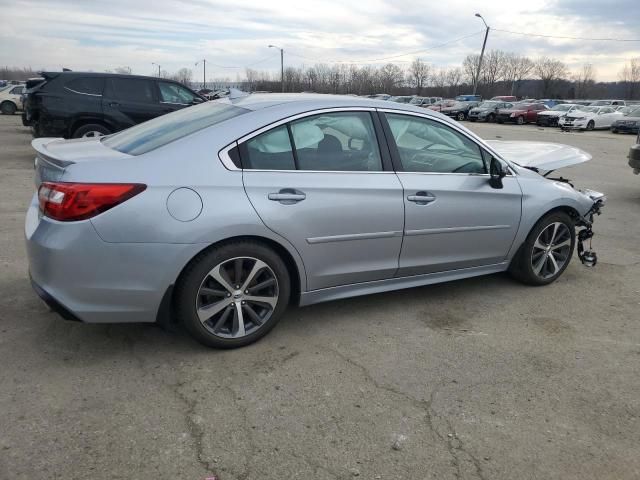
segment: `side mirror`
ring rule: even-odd
[[[503,167],[502,163],[495,158],[492,157],[490,163],[490,180],[489,182],[491,187],[495,189],[503,189],[503,184],[502,179],[506,176],[506,172]]]

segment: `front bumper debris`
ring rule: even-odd
[[[602,208],[606,202],[606,196],[602,193],[590,190],[583,190],[582,193],[592,199],[594,203],[588,212],[575,223],[578,228],[583,227],[578,232],[578,237],[577,254],[583,265],[587,267],[594,267],[597,263],[597,253],[592,249],[591,240],[594,235],[592,227],[595,214],[600,216]]]

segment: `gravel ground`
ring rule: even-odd
[[[584,268],[576,258],[558,282],[546,288],[528,288],[498,275],[323,304],[290,311],[272,334],[253,346],[235,351],[206,350],[182,332],[168,332],[151,325],[88,325],[66,322],[49,313],[30,288],[23,239],[23,216],[33,189],[33,157],[28,130],[20,125],[19,117],[0,116],[0,364],[0,479],[202,479],[216,474],[221,479],[439,479],[640,479],[640,180],[625,163],[632,137],[601,132],[567,133],[527,126],[466,124],[486,138],[523,139],[568,143],[592,152],[594,161],[560,172],[582,186],[606,192],[610,201],[596,224],[594,244],[601,261],[595,269]]]

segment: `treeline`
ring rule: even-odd
[[[605,98],[640,99],[640,57],[629,60],[618,74],[618,82],[597,82],[596,77],[597,73],[591,64],[585,64],[577,71],[572,72],[562,61],[548,57],[531,58],[502,50],[490,50],[485,53],[481,69],[478,75],[479,54],[467,55],[460,66],[441,68],[432,65],[421,59],[415,59],[406,69],[392,63],[381,66],[346,64],[331,64],[319,63],[312,66],[286,67],[284,71],[284,91],[289,92],[311,91],[321,93],[354,94],[362,95],[378,93],[451,97],[459,94],[472,92],[474,83],[478,83],[478,93],[486,98],[496,95],[515,95],[521,97],[554,98]],[[249,91],[281,91],[280,72],[260,71],[247,68],[244,78],[230,79],[212,79],[206,83],[217,86],[234,85]],[[0,67],[0,79],[19,80],[37,76],[37,72],[30,68],[18,68]],[[198,85],[190,68],[183,68],[174,73],[162,70],[159,76],[176,80],[188,85]],[[118,67],[111,70],[115,73],[132,73],[130,67]]]
[[[567,66],[559,60],[547,57],[533,59],[513,53],[490,49],[484,56],[481,70],[478,75],[479,55],[473,54],[466,57],[460,67],[439,68],[417,58],[405,69],[391,63],[380,67],[339,64],[317,64],[312,66],[286,67],[284,73],[284,88],[286,92],[314,91],[320,93],[359,94],[386,93],[396,95],[406,95],[411,94],[450,97],[463,93],[470,93],[477,79],[478,92],[485,97],[497,95],[512,95],[545,98],[591,98],[611,96],[621,98],[640,99],[640,58],[630,60],[619,74],[619,82],[597,82],[595,70],[591,64],[586,64],[577,72],[570,72]],[[246,69],[244,84],[246,89],[253,91],[259,90],[276,91],[281,90],[280,75],[271,72]]]

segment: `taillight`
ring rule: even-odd
[[[43,182],[39,188],[38,193],[40,208],[44,215],[59,221],[74,221],[87,219],[99,214],[131,198],[146,189],[146,184],[109,184],[97,183],[93,184],[83,183],[49,182]]]

